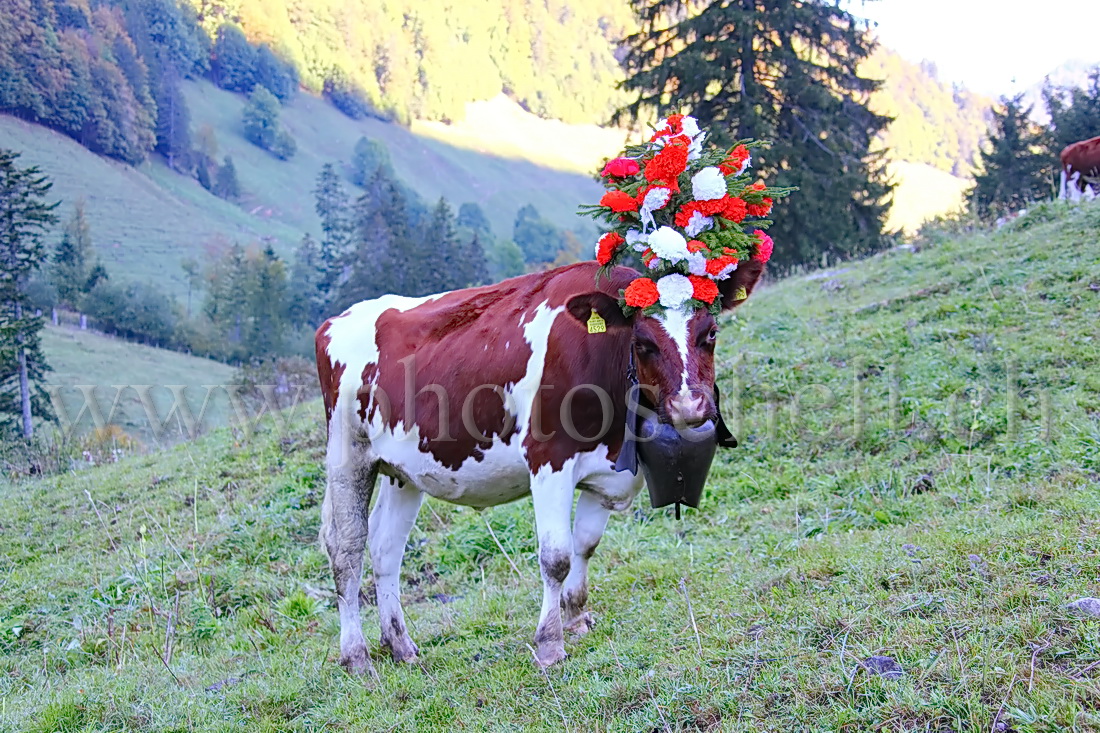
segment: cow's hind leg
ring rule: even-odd
[[[611,512],[597,495],[587,491],[582,491],[577,501],[572,536],[573,551],[570,569],[563,586],[561,601],[564,614],[563,625],[565,629],[577,634],[587,633],[595,623],[585,608],[588,596],[587,575],[588,563],[602,537]]]
[[[419,651],[408,635],[400,600],[400,571],[406,544],[424,497],[420,491],[384,476],[379,483],[379,495],[369,521],[369,539],[372,564],[375,579],[382,645],[389,648],[395,661],[415,661]]]
[[[333,460],[334,451],[330,450],[330,457],[327,469],[327,485],[322,511],[321,537],[329,558],[335,584],[340,622],[340,664],[350,672],[357,674],[374,673],[361,627],[359,596],[368,526],[367,515],[377,473],[377,464],[354,452],[347,460]]]
[[[570,475],[546,473],[549,475],[534,476],[531,489],[535,513],[540,567],[544,583],[543,603],[535,638],[537,663],[542,666],[548,666],[564,659],[565,655],[561,610],[561,590],[570,570],[573,545],[569,525],[575,485]]]

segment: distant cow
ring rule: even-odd
[[[1088,140],[1080,141],[1067,146],[1061,153],[1062,172],[1061,173],[1060,198],[1079,202],[1082,197],[1090,199],[1100,195],[1100,136]]]
[[[585,633],[593,622],[586,611],[588,565],[612,511],[628,508],[643,485],[642,476],[613,468],[625,438],[628,392],[636,377],[642,398],[664,423],[694,425],[718,419],[714,388],[717,323],[706,310],[624,317],[617,298],[638,273],[620,266],[596,284],[597,264],[588,262],[510,279],[499,284],[419,298],[390,295],[357,304],[322,325],[316,335],[317,361],[328,425],[327,488],[323,504],[321,536],[334,574],[341,627],[340,663],[355,673],[372,670],[360,622],[359,597],[364,548],[369,539],[383,644],[399,662],[414,660],[419,651],[407,633],[400,601],[399,574],[406,542],[425,495],[476,508],[491,507],[532,494],[544,593],[535,640],[537,661],[546,666],[565,658],[563,628]],[[749,260],[719,285],[726,308],[742,303],[756,285],[765,265]],[[606,324],[606,332],[586,327],[594,310]],[[379,476],[378,502],[368,518],[368,507]],[[579,490],[575,514],[570,527],[575,493]]]

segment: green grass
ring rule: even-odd
[[[135,168],[95,155],[65,136],[0,113],[0,145],[22,152],[21,165],[37,164],[54,182],[53,196],[65,202],[60,215],[68,218],[74,201],[83,197],[97,250],[113,276],[156,284],[177,297],[186,295],[186,282],[179,263],[190,256],[204,261],[228,243],[271,239],[280,255],[289,258],[304,233],[321,234],[311,192],[317,175],[325,163],[349,164],[357,140],[363,135],[380,140],[389,148],[397,174],[430,203],[444,195],[457,208],[464,201],[481,204],[498,236],[510,238],[516,213],[524,204],[533,203],[545,217],[562,227],[591,229],[591,222],[576,217],[577,202],[596,200],[603,189],[584,173],[537,164],[518,157],[503,157],[448,143],[438,130],[423,135],[377,120],[351,120],[322,100],[303,92],[282,110],[281,121],[296,139],[299,152],[289,161],[281,161],[244,139],[240,123],[245,98],[204,82],[184,82],[194,131],[208,124],[214,131],[219,146],[218,157],[233,156],[244,194],[239,206],[212,196],[191,179],[175,173],[158,159]]]
[[[106,418],[116,394],[115,385],[123,385],[113,423],[144,444],[155,447],[158,439],[138,392],[131,385],[154,385],[149,393],[159,418],[167,418],[174,399],[165,385],[184,385],[192,413],[198,418],[207,394],[204,385],[228,385],[236,372],[232,367],[207,359],[125,341],[93,332],[83,332],[73,328],[48,326],[43,333],[43,347],[48,362],[53,369],[46,380],[47,388],[56,386],[66,408],[65,426],[77,418],[85,399],[76,385],[95,385],[97,397]],[[207,430],[228,424],[231,412],[227,392],[217,389],[211,395],[202,425]],[[75,426],[75,433],[83,435],[95,427],[91,413],[86,412]],[[173,428],[161,437],[170,443],[185,437],[178,421],[169,421]]]
[[[1043,206],[1002,231],[933,237],[920,252],[895,251],[837,271],[784,281],[758,294],[723,331],[718,370],[729,416],[739,413],[740,448],[719,455],[701,508],[678,521],[640,499],[632,511],[614,516],[592,566],[592,605],[599,624],[589,636],[567,641],[568,661],[544,674],[533,667],[528,650],[540,597],[530,505],[527,500],[481,513],[429,501],[409,542],[404,585],[407,618],[423,657],[418,666],[395,666],[375,647],[376,687],[345,675],[336,664],[338,626],[325,559],[317,547],[323,432],[318,406],[244,441],[227,430],[165,452],[0,490],[0,727],[25,731],[360,730],[789,731],[793,730],[1022,731],[1100,730],[1100,620],[1076,617],[1063,606],[1081,596],[1100,596],[1100,319],[1099,206]],[[891,655],[906,673],[891,680],[860,670],[870,655]],[[490,537],[487,521],[518,568],[518,578]],[[368,636],[377,638],[376,618],[367,610]],[[172,659],[160,661],[170,638]]]

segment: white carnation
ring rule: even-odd
[[[695,238],[699,233],[713,228],[713,218],[704,215],[698,211],[693,211],[687,224],[684,228],[686,235],[690,238]]]
[[[683,133],[694,139],[700,132],[697,120],[691,116],[684,116],[681,121]]]
[[[693,287],[690,280],[684,275],[676,273],[666,275],[658,280],[656,284],[659,295],[659,303],[666,308],[678,308],[693,296]]]
[[[701,157],[703,151],[703,147],[707,134],[706,132],[701,132],[693,138],[689,146],[689,150],[688,161],[694,161]]]
[[[704,255],[700,252],[690,252],[687,259],[690,274],[698,276],[706,276],[706,267],[707,261]]]
[[[689,252],[687,248],[687,241],[683,235],[669,226],[662,226],[648,236],[648,245],[657,257],[672,263],[678,262],[687,258]]]
[[[632,229],[627,231],[625,238],[625,242],[637,252],[643,252],[647,247],[647,238],[640,230]]]
[[[640,213],[644,231],[655,224],[653,212],[660,209],[666,205],[671,197],[671,193],[670,189],[663,187],[659,187],[649,190],[646,194],[640,208]]]
[[[703,201],[720,199],[727,194],[727,186],[726,181],[720,169],[710,165],[698,171],[691,179],[693,198],[698,201]]]

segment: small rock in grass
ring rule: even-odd
[[[204,689],[208,692],[218,692],[227,687],[232,686],[241,682],[241,679],[237,677],[231,677],[218,681]]]
[[[1093,617],[1100,617],[1100,599],[1089,597],[1084,597],[1066,605],[1067,608],[1081,615]]]
[[[871,656],[861,662],[862,665],[869,673],[878,675],[888,679],[896,679],[904,675],[904,670],[898,662],[892,658],[887,656]]]

